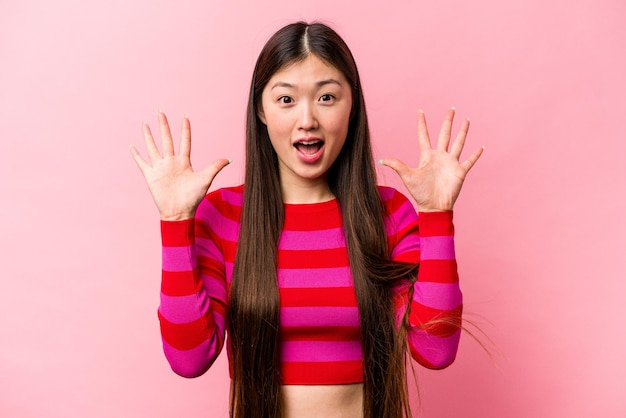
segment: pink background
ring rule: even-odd
[[[415,111],[423,107],[435,132],[448,106],[456,105],[459,116],[472,118],[469,146],[487,145],[485,154],[470,176],[456,209],[457,249],[468,314],[491,339],[479,335],[493,356],[493,361],[470,336],[464,335],[456,364],[441,372],[419,371],[424,417],[626,417],[626,339],[623,334],[625,275],[618,261],[623,249],[625,198],[626,4],[621,0],[352,1],[156,1],[2,0],[0,7],[0,257],[0,416],[12,417],[226,417],[228,380],[224,355],[204,377],[188,381],[171,372],[161,352],[157,318],[160,263],[158,215],[129,152],[129,142],[142,147],[141,121],[156,124],[156,110],[166,111],[178,131],[183,113],[191,117],[194,135],[194,162],[198,168],[221,156],[235,160],[216,180],[215,187],[241,182],[243,171],[243,124],[248,85],[254,61],[267,37],[280,26],[297,19],[320,19],[333,25],[351,45],[362,75],[377,157],[396,156],[416,162]],[[380,181],[399,186],[394,173],[384,168]]]

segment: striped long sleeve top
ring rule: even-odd
[[[280,296],[281,376],[283,384],[342,384],[363,382],[363,369],[358,308],[349,265],[341,214],[337,200],[314,204],[285,204],[285,218],[278,249],[277,276]],[[198,207],[195,219],[161,223],[163,250],[161,296],[159,315],[164,352],[173,370],[184,377],[200,376],[211,366],[225,344],[228,292],[238,243],[243,186],[217,190],[209,194]],[[459,288],[454,249],[452,212],[417,213],[407,198],[393,188],[378,187],[387,211],[385,223],[392,260],[420,264],[417,281],[413,285],[407,280],[394,288],[394,306],[399,319],[409,307],[408,342],[412,358],[427,368],[444,368],[454,361],[459,343],[462,296]]]

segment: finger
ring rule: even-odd
[[[191,150],[191,133],[190,122],[186,114],[183,119],[182,128],[180,148],[180,155],[185,156],[189,158]]]
[[[149,157],[153,166],[161,157],[159,151],[154,141],[154,139],[150,129],[148,125],[144,122],[142,127],[144,138],[144,140]]]
[[[471,169],[480,157],[482,154],[485,148],[486,147],[482,146],[476,150],[466,161],[462,163],[462,167],[464,168],[466,173]]]
[[[455,113],[455,108],[453,107],[448,110],[448,111],[442,125],[438,140],[437,149],[447,151],[449,144],[451,136],[451,132]]]
[[[130,145],[130,151],[132,155],[134,160],[142,173],[146,173],[144,172],[150,167],[145,161],[137,150],[133,145]]]
[[[417,131],[418,129],[418,141],[420,152],[421,153],[431,149],[431,145],[428,133],[424,111],[421,108],[418,112]]]
[[[379,163],[388,167],[392,169],[403,179],[405,178],[410,170],[409,166],[408,166],[403,162],[397,159],[391,158],[387,158],[385,159],[379,160]]]
[[[210,185],[217,174],[225,167],[231,163],[231,160],[225,159],[220,159],[215,161],[206,168],[201,172],[205,179],[207,184]]]
[[[451,154],[458,160],[460,159],[461,153],[464,147],[467,135],[469,130],[470,124],[469,119],[466,119],[463,123],[460,130],[457,135],[453,144],[451,148]]]
[[[167,118],[163,112],[159,111],[158,115],[160,124],[161,139],[162,145],[162,149],[163,157],[170,156],[174,156],[174,149],[173,142],[169,125]]]

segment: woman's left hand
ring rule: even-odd
[[[458,134],[448,150],[450,143],[452,127],[455,111],[452,107],[448,112],[442,126],[436,148],[432,147],[429,137],[424,113],[420,110],[418,114],[418,139],[420,154],[418,167],[412,168],[401,161],[396,159],[384,159],[380,162],[396,171],[415,200],[420,212],[452,210],[467,174],[482,154],[484,147],[480,147],[464,162],[460,162],[460,156],[464,146],[469,127],[469,118],[464,121]]]

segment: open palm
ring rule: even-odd
[[[439,211],[452,210],[461,190],[464,181],[469,171],[476,162],[482,153],[484,147],[478,148],[464,163],[459,160],[469,128],[469,120],[464,121],[461,128],[454,141],[450,147],[451,132],[455,112],[453,108],[448,111],[440,132],[436,148],[432,147],[428,132],[424,113],[420,110],[418,114],[418,141],[420,154],[418,167],[412,169],[400,160],[391,158],[382,160],[383,164],[395,170],[416,202],[420,211]]]
[[[135,148],[131,145],[131,152],[146,181],[162,220],[179,220],[191,218],[195,215],[196,208],[205,196],[216,174],[230,162],[225,159],[217,160],[202,171],[194,171],[190,162],[191,140],[190,122],[187,117],[184,118],[182,130],[179,154],[175,154],[170,128],[166,116],[159,111],[159,119],[161,139],[162,155],[157,147],[148,124],[143,124],[143,131],[145,143],[150,160],[150,165],[146,162]]]

